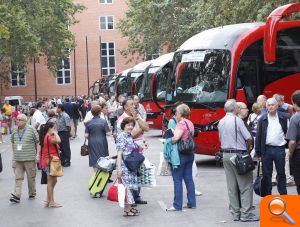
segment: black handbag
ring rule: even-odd
[[[258,163],[257,176],[253,184],[253,189],[256,195],[257,194],[259,196],[263,197],[267,195],[267,194],[265,181],[262,175],[261,177],[259,173],[260,172],[260,168],[261,162],[259,161]]]
[[[189,132],[189,136],[187,140],[184,140],[180,139],[177,144],[177,148],[180,154],[190,154],[194,153],[195,149],[196,149],[196,145],[191,132],[186,122],[184,121],[186,125]]]
[[[237,154],[235,159],[236,169],[239,175],[244,175],[255,169],[255,166],[252,158],[250,154],[248,153],[244,153],[246,154]]]
[[[136,172],[144,161],[145,159],[144,155],[143,155],[140,153],[139,153],[138,149],[133,149],[132,152],[124,159],[123,157],[123,161],[128,170],[132,172]]]

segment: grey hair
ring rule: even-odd
[[[183,116],[181,117],[188,118],[190,115],[190,108],[185,104],[181,104],[177,106],[176,109],[177,112]]]
[[[283,101],[284,100],[284,96],[280,94],[276,93],[278,94],[274,94],[273,97],[277,102],[279,101]]]
[[[24,114],[22,113],[18,115],[18,118],[22,118],[23,120],[27,121],[27,116]]]
[[[274,102],[274,104],[278,106],[278,103],[276,99],[274,98],[270,98],[268,99],[267,100],[266,104],[267,106],[270,102]]]
[[[243,109],[245,105],[246,107],[246,104],[242,102],[236,102],[237,106],[237,107],[241,109],[242,107]]]
[[[237,104],[235,99],[228,99],[225,104],[224,107],[225,111],[229,113],[235,112],[234,111]]]

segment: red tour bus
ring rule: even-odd
[[[191,119],[199,133],[195,139],[197,146],[196,153],[201,154],[214,155],[220,148],[217,126],[218,122],[225,114],[223,107],[226,100],[231,98],[244,102],[250,107],[255,102],[258,95],[263,94],[269,97],[276,93],[283,94],[288,102],[292,93],[299,88],[300,80],[300,20],[289,20],[281,21],[282,18],[288,18],[293,12],[300,12],[300,3],[292,3],[278,8],[272,12],[265,23],[250,23],[229,25],[204,31],[188,39],[176,52],[173,59],[173,70],[168,79],[166,97],[166,118],[170,119],[170,106],[176,102],[181,101],[189,105],[191,110]],[[154,86],[159,81],[153,81]]]
[[[119,96],[119,95],[123,95],[127,96],[128,95],[126,89],[127,74],[131,71],[132,68],[128,68],[130,69],[127,69],[118,74],[115,80],[115,91],[116,92],[115,94],[117,99]]]
[[[152,60],[148,60],[150,61],[145,61],[140,63],[136,65],[128,72],[126,80],[125,88],[125,92],[126,96],[138,95],[139,91],[140,92],[144,75],[147,68],[151,64]]]
[[[140,100],[145,109],[147,113],[147,122],[149,122],[150,127],[153,128],[162,129],[162,124],[164,109],[161,107],[164,105],[165,101],[166,87],[166,83],[168,75],[172,70],[171,63],[175,52],[172,52],[161,56],[154,60],[153,60],[152,64],[148,67],[143,78],[142,84],[139,93]],[[156,77],[157,84],[157,88],[155,88],[156,92],[152,98],[152,81],[153,77]]]

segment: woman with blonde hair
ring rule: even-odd
[[[180,166],[172,170],[172,174],[174,185],[174,199],[173,206],[167,209],[167,211],[181,211],[183,207],[183,193],[182,181],[184,180],[186,187],[187,191],[187,195],[188,201],[186,206],[184,207],[193,209],[196,208],[195,185],[193,180],[192,169],[193,164],[194,160],[194,150],[191,150],[187,153],[181,153],[179,150]],[[173,144],[177,143],[181,140],[186,141],[190,138],[190,134],[194,137],[194,126],[192,122],[188,119],[190,116],[190,111],[189,107],[185,104],[181,104],[177,106],[175,115],[178,123],[176,128],[174,132],[174,135],[171,140]]]

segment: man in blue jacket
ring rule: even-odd
[[[274,161],[277,173],[277,185],[278,191],[282,196],[287,194],[286,184],[285,165],[285,147],[286,143],[285,136],[288,126],[288,114],[278,111],[278,105],[277,101],[273,98],[268,98],[266,105],[267,109],[267,113],[262,116],[258,121],[257,134],[255,143],[256,155],[261,156],[263,168],[263,176],[265,180],[267,192],[268,195],[272,194],[272,181],[273,163]]]

